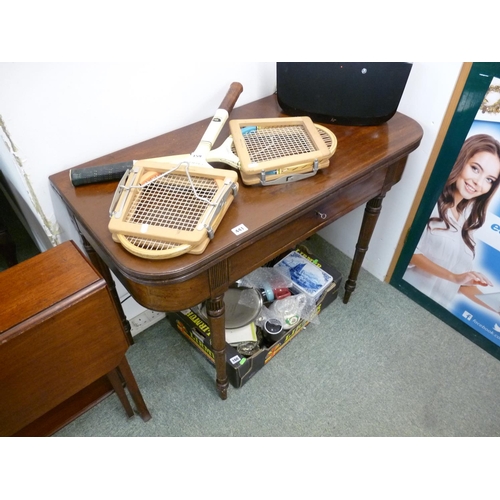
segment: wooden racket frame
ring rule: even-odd
[[[113,240],[120,244],[130,253],[138,257],[151,260],[159,260],[176,257],[186,253],[198,255],[204,252],[210,241],[209,237],[204,238],[199,245],[193,247],[192,245],[167,242],[142,238],[137,238],[138,242],[133,242],[136,238],[121,234],[112,234]],[[227,202],[212,223],[213,232],[215,232],[231,204]],[[144,247],[150,246],[163,247],[153,249]]]
[[[258,119],[244,119],[230,120],[229,125],[235,148],[240,161],[240,169],[247,174],[259,174],[264,171],[272,171],[303,164],[313,164],[321,161],[329,156],[330,152],[310,117],[306,116],[301,116],[297,117],[268,118]],[[258,163],[251,160],[246,144],[245,138],[242,129],[255,126],[259,129],[276,127],[299,126],[303,128],[311,142],[315,150],[308,152],[301,153],[263,161]]]
[[[139,179],[138,172],[133,172],[135,167],[145,162],[150,162],[150,169],[156,171],[164,166],[169,166],[182,164],[188,167],[190,172],[196,174],[198,168],[217,174],[212,167],[205,159],[206,155],[212,148],[240,95],[244,87],[238,82],[233,82],[204,133],[194,152],[188,154],[176,155],[146,160],[134,160],[132,168],[125,173],[116,191],[111,204],[109,225],[113,240],[120,244],[129,252],[141,258],[154,259],[165,259],[188,253],[200,254],[204,251],[237,192],[238,186],[237,182],[238,177],[236,173],[229,171],[224,171],[225,178],[230,179],[233,184],[225,202],[214,211],[210,229],[206,231],[206,235],[201,237],[197,236],[196,242],[165,241],[149,237],[142,234],[138,237],[114,231],[115,223],[115,209],[119,203],[123,203],[123,208],[128,199],[128,195],[121,186],[126,185],[129,177],[133,175],[134,181]],[[162,247],[153,249],[146,247]]]
[[[331,157],[335,154],[338,142],[334,133],[326,127],[319,124],[314,124],[320,136],[325,143],[329,151],[329,155],[318,162],[308,162],[280,169],[274,173],[267,171],[261,171],[255,174],[249,174],[238,166],[240,169],[241,178],[244,184],[249,185],[254,185],[258,184],[266,186],[298,181],[315,175],[319,169],[325,168],[329,166]]]
[[[190,246],[186,250],[190,250],[197,247],[207,240],[213,237],[214,223],[231,203],[238,190],[238,176],[236,172],[219,169],[200,167],[195,167],[184,164],[177,165],[148,160],[134,161],[134,166],[124,177],[125,182],[120,183],[110,209],[110,219],[108,228],[112,234],[155,240],[159,242],[175,243]],[[211,200],[212,205],[207,204],[207,208],[197,215],[196,227],[192,230],[184,230],[159,226],[137,222],[126,222],[134,203],[142,190],[157,182],[162,182],[161,177],[178,176],[187,177],[186,170],[192,178],[198,178],[212,179],[218,188]],[[147,177],[150,172],[159,176],[141,185],[141,179]],[[118,238],[122,244],[124,238]]]
[[[145,239],[136,238],[121,234],[111,234],[114,241],[120,244],[130,253],[139,257],[152,260],[156,260],[176,257],[187,253],[191,253],[193,247],[191,245],[183,244],[175,244],[167,242],[161,242]],[[146,246],[151,246],[151,242],[156,246],[161,246],[161,249],[157,249],[143,248]],[[139,244],[134,241],[131,240],[138,240]],[[140,243],[141,239],[144,243]]]

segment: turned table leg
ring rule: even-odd
[[[225,400],[227,397],[228,381],[226,368],[225,349],[226,344],[225,337],[225,308],[223,295],[213,298],[207,299],[206,306],[207,313],[212,339],[212,348],[214,355],[216,374],[216,385],[221,399]]]
[[[383,199],[385,195],[380,195],[370,200],[366,205],[362,223],[349,276],[345,284],[345,292],[343,302],[347,304],[352,293],[355,289],[357,279],[363,260],[368,249],[371,238],[380,213]]]

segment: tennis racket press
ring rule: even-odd
[[[241,84],[233,83],[206,130],[194,152],[190,154],[134,161],[132,168],[128,169],[119,183],[110,207],[110,220],[108,227],[115,241],[121,243],[125,249],[137,256],[150,259],[165,259],[188,253],[202,253],[214,235],[215,231],[238,191],[238,176],[236,172],[213,168],[205,159],[222,129],[242,90]]]

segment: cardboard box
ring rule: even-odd
[[[246,357],[239,354],[236,348],[226,343],[226,365],[229,382],[236,388],[240,388],[264,366],[307,325],[310,321],[302,320],[294,328],[287,331],[280,339],[269,346],[263,345],[253,356]],[[214,356],[211,347],[210,328],[204,318],[191,309],[168,314],[169,320],[173,327],[178,331],[208,359],[214,365]],[[317,266],[322,268],[333,277],[332,285],[318,298],[316,315],[336,299],[342,279],[340,274],[335,268],[322,263],[314,256],[310,254],[303,248],[299,246],[296,250]]]

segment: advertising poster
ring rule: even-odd
[[[471,119],[464,129],[464,122],[449,133],[448,142],[455,141],[453,154],[443,155],[436,163],[434,170],[439,169],[430,179],[428,189],[419,208],[418,219],[412,227],[413,233],[406,245],[406,255],[398,261],[399,275],[390,282],[397,281],[397,286],[409,296],[417,297],[420,303],[455,327],[472,339],[499,357],[500,353],[500,131],[500,77],[492,76],[475,109]],[[473,93],[478,100],[477,87]],[[461,140],[457,146],[457,136]]]

